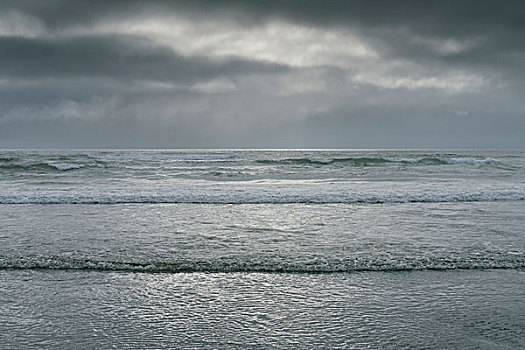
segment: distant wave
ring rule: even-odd
[[[214,176],[221,175],[214,170],[219,163],[237,164],[245,164],[246,160],[237,159],[232,155],[165,155],[161,154],[143,155],[127,155],[111,154],[109,155],[58,157],[52,159],[26,160],[14,157],[0,157],[0,172],[10,172],[14,173],[21,172],[48,172],[67,171],[92,168],[110,168],[121,171],[124,176],[126,172],[144,169],[161,169],[168,172],[173,170],[173,164],[187,164],[191,165],[184,169],[185,173],[191,175],[196,170],[195,163],[201,164],[211,169]],[[364,157],[320,158],[308,158],[258,159],[249,161],[258,164],[288,166],[325,166],[376,167],[389,165],[424,166],[430,166],[449,165],[474,167],[503,165],[497,160],[492,158],[446,157],[429,156],[414,158]]]
[[[169,161],[176,163],[210,163],[210,167],[214,167],[216,163],[226,162],[231,163],[235,161],[226,156],[194,156],[190,155],[184,156],[164,156],[135,157],[114,155],[108,156],[100,156],[84,159],[72,157],[68,158],[48,160],[29,162],[24,162],[17,158],[12,158],[6,157],[0,158],[0,171],[8,171],[15,172],[19,171],[28,172],[47,172],[65,171],[86,168],[106,168],[110,167],[125,172],[134,168],[132,163],[130,168],[130,162],[141,162],[141,166],[153,168],[163,168],[165,163],[169,165],[167,169],[173,165],[164,162]],[[187,171],[195,170],[195,167],[186,168]]]
[[[348,164],[356,166],[379,166],[379,165],[396,163],[400,164],[429,165],[461,165],[472,166],[495,165],[501,164],[498,160],[490,158],[458,158],[436,157],[402,158],[368,157],[346,157],[342,158],[330,158],[326,159],[316,158],[297,158],[275,159],[261,159],[256,161],[257,163],[264,164],[280,164],[284,165],[289,164],[320,165],[335,164]]]
[[[164,161],[185,162],[214,162],[227,161],[229,162],[234,161],[235,155],[229,154],[177,154],[163,153],[141,154],[128,154],[89,154],[87,158],[105,162],[109,161],[112,162],[116,161],[121,162],[160,162]]]
[[[60,171],[64,171],[76,169],[80,169],[85,167],[87,166],[83,164],[69,163],[55,163],[51,162],[46,164],[50,165],[49,166],[54,168]]]
[[[472,166],[493,165],[497,165],[501,164],[498,160],[491,158],[478,159],[476,158],[450,158],[446,160],[448,165],[449,164],[466,165]]]
[[[56,162],[40,162],[38,163],[19,164],[15,163],[5,164],[0,164],[0,170],[15,171],[65,171],[84,168],[87,165],[83,164],[72,163]]]
[[[153,273],[185,273],[198,272],[221,273],[236,272],[259,273],[346,273],[368,271],[407,271],[432,270],[483,269],[512,269],[525,268],[525,259],[518,256],[514,258],[504,257],[480,258],[470,257],[458,259],[450,258],[431,258],[388,260],[376,259],[322,259],[298,262],[290,261],[222,258],[211,260],[183,260],[171,262],[126,262],[88,259],[78,260],[67,258],[53,258],[49,257],[35,258],[0,259],[0,270],[16,269],[21,270],[43,269],[48,270],[77,270],[100,271],[144,272]]]
[[[256,163],[267,164],[315,164],[319,165],[341,163],[347,163],[355,165],[360,165],[364,166],[369,165],[375,165],[387,163],[392,162],[382,157],[375,158],[363,157],[349,157],[347,158],[331,158],[327,159],[309,158],[289,158],[276,160],[272,159],[265,159],[257,160]]]

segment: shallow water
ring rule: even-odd
[[[44,348],[48,349],[95,348],[131,348],[144,349],[167,348],[321,348],[505,349],[519,349],[525,347],[524,271],[515,270],[423,271],[399,272],[365,272],[346,274],[222,273],[140,273],[118,272],[17,270],[0,272],[2,315],[0,330],[3,348]]]
[[[525,268],[525,201],[513,202],[443,203],[418,203],[371,205],[325,204],[257,204],[235,205],[200,204],[28,205],[0,205],[2,224],[0,231],[0,267],[4,269],[76,269],[160,272],[330,272],[385,271],[432,269]]]

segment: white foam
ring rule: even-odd
[[[154,273],[159,272],[183,273],[190,272],[263,272],[286,273],[348,273],[362,271],[395,271],[428,270],[483,269],[515,269],[525,267],[525,260],[514,258],[510,259],[504,256],[455,258],[449,257],[428,257],[410,258],[406,257],[388,258],[377,257],[333,259],[329,257],[320,257],[313,259],[298,259],[277,257],[273,258],[263,257],[251,258],[247,257],[202,259],[185,259],[181,260],[173,259],[169,261],[153,263],[149,262],[121,262],[92,259],[78,259],[42,256],[38,257],[6,258],[0,260],[0,269],[24,269],[82,270],[119,271],[148,272]]]
[[[131,161],[157,162],[172,161],[211,161],[209,162],[218,161],[226,161],[231,160],[234,156],[230,154],[205,154],[207,153],[199,154],[165,154],[161,153],[147,154],[140,154],[126,153],[124,154],[93,154],[89,157],[103,161],[118,161],[122,162]]]
[[[336,203],[359,204],[401,203],[485,202],[496,201],[518,201],[525,200],[525,185],[509,185],[502,183],[469,184],[459,183],[403,183],[387,182],[383,183],[327,182],[284,181],[278,182],[246,182],[217,183],[190,181],[186,182],[178,182],[172,185],[168,182],[158,187],[142,187],[140,182],[131,184],[127,187],[70,187],[66,192],[59,188],[43,188],[38,190],[22,188],[7,189],[0,196],[0,203],[9,204],[33,203],[38,204],[109,204],[132,203],[191,203],[214,204],[279,204],[298,203],[325,204]]]
[[[485,158],[481,159],[473,158],[451,158],[447,159],[443,159],[445,162],[449,164],[460,165],[477,166],[488,165],[500,164],[501,163],[497,160],[492,158]]]
[[[53,162],[49,162],[48,165],[57,169],[58,170],[62,171],[75,169],[79,169],[85,167],[85,165],[73,163],[63,163]]]

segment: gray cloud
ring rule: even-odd
[[[232,58],[217,62],[213,62],[204,58],[187,58],[177,55],[172,51],[162,47],[150,45],[141,38],[125,36],[107,36],[83,37],[72,39],[46,40],[19,38],[0,38],[0,61],[2,65],[0,75],[24,78],[54,77],[58,78],[71,77],[109,77],[123,79],[145,79],[163,81],[189,81],[218,76],[258,72],[278,72],[286,69],[277,65]]]
[[[0,147],[434,147],[525,147],[524,103],[525,7],[521,1],[448,1],[440,2],[400,1],[264,1],[100,1],[80,2],[51,0],[47,1],[5,1],[0,4]]]

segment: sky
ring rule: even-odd
[[[339,1],[272,0],[258,1],[131,1],[43,1],[0,1],[0,148],[444,148],[525,148],[525,1]]]

